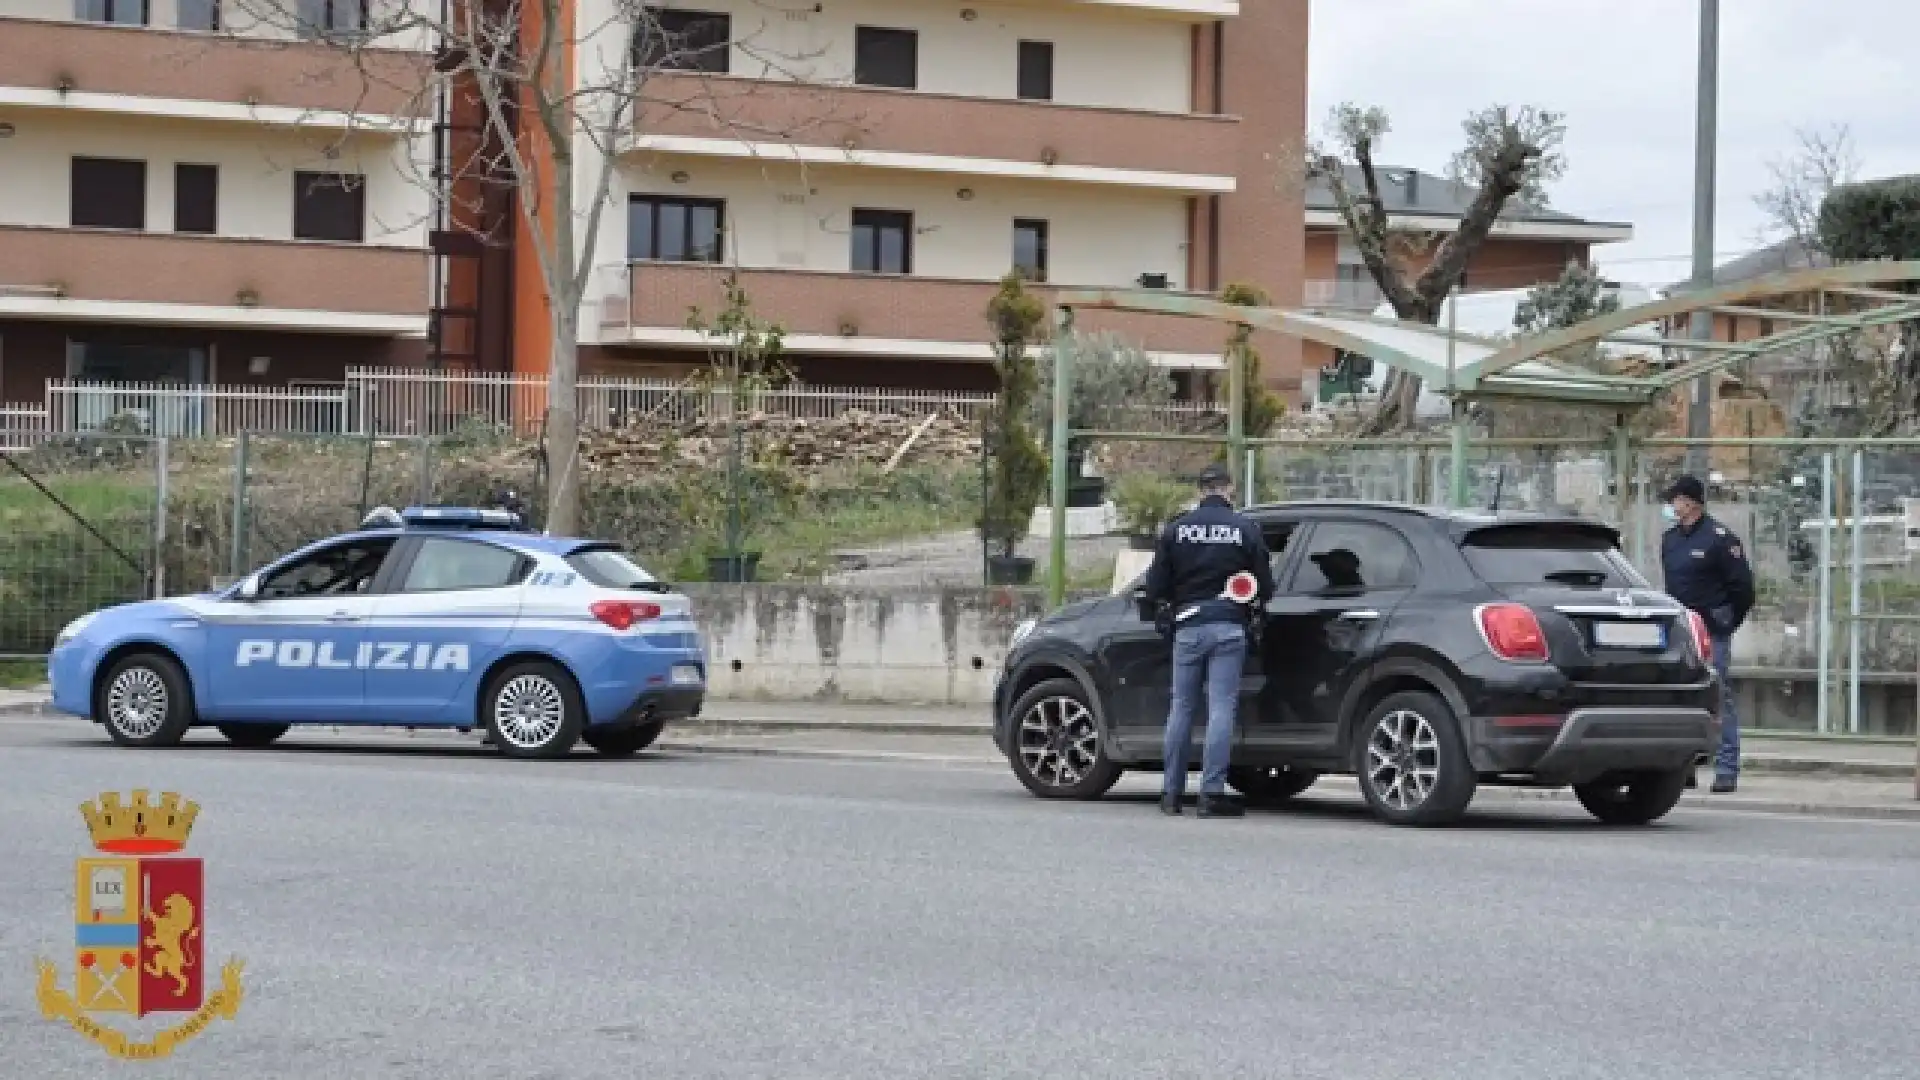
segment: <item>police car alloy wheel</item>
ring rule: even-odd
[[[558,757],[566,755],[580,738],[584,724],[584,708],[571,679],[555,665],[544,663],[525,663],[506,668],[493,679],[482,701],[482,721],[491,733],[493,742],[507,755],[519,757]]]
[[[136,746],[170,746],[179,743],[194,719],[188,684],[177,663],[158,653],[138,653],[120,659],[107,670],[95,687],[94,714],[116,744]]]
[[[1465,751],[1453,713],[1444,700],[1430,693],[1404,692],[1388,696],[1365,715],[1354,730],[1354,754],[1361,790],[1376,816],[1391,824],[1417,826],[1447,824],[1459,820],[1474,796],[1478,780]]]
[[[1031,688],[1013,705],[1014,727],[1009,759],[1017,777],[1030,792],[1044,798],[1089,800],[1103,796],[1118,780],[1123,770],[1106,755],[1092,710],[1079,683],[1070,679],[1054,679]]]

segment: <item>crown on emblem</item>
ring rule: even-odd
[[[150,803],[146,789],[134,789],[124,806],[119,792],[103,792],[95,802],[83,803],[80,808],[95,848],[103,852],[123,854],[167,853],[184,849],[199,809],[198,805],[173,792],[163,792],[158,804]]]

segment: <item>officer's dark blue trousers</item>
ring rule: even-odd
[[[1202,794],[1223,795],[1237,716],[1239,691],[1247,646],[1245,628],[1235,623],[1213,623],[1178,629],[1174,642],[1171,705],[1163,746],[1165,766],[1163,793],[1178,797],[1184,795],[1192,727],[1204,691],[1207,709],[1201,788]]]
[[[1740,763],[1740,734],[1734,694],[1731,687],[1729,673],[1732,645],[1731,637],[1714,637],[1713,642],[1713,665],[1720,682],[1722,697],[1720,720],[1721,740],[1715,763],[1716,777],[1737,777]]]

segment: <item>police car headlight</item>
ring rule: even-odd
[[[62,629],[56,639],[56,646],[64,644],[78,636],[91,621],[95,617],[93,613],[88,613],[73,620]]]
[[[1019,623],[1015,628],[1010,639],[1009,649],[1018,647],[1024,639],[1031,635],[1037,624],[1037,620],[1027,619]]]

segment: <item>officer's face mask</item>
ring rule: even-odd
[[[1678,512],[1672,503],[1665,503],[1661,505],[1661,515],[1664,521],[1671,523],[1677,522],[1679,518]]]

